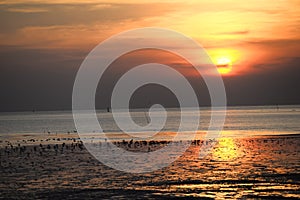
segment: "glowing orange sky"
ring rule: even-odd
[[[300,2],[296,0],[260,0],[242,1],[226,0],[204,1],[156,1],[125,1],[99,1],[60,0],[52,1],[23,0],[18,1],[10,0],[1,0],[0,4],[1,22],[0,43],[4,46],[17,46],[30,49],[90,49],[106,38],[118,32],[134,28],[149,26],[153,26],[173,29],[193,38],[205,47],[214,62],[221,58],[227,58],[231,61],[232,71],[226,75],[234,75],[258,71],[253,67],[262,63],[275,64],[288,58],[299,57],[300,47]]]

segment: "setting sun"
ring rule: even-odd
[[[0,199],[93,199],[300,199],[300,93],[300,0],[254,0],[248,1],[226,0],[129,0],[0,0],[0,186]]]
[[[232,62],[229,58],[225,57],[219,57],[221,58],[217,58],[215,63],[218,68],[219,73],[222,74],[227,74],[231,72],[232,68]]]
[[[241,50],[228,48],[215,48],[217,49],[212,49],[208,51],[209,54],[213,62],[217,67],[218,68],[218,72],[222,75],[232,75],[236,74],[238,70],[235,68],[233,67],[238,63],[239,63],[243,56]]]

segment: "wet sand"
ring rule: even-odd
[[[217,144],[209,155],[203,159],[199,159],[199,150],[203,142],[202,140],[193,141],[190,147],[183,156],[166,168],[151,173],[141,174],[130,174],[112,169],[102,164],[87,152],[79,139],[74,134],[63,138],[53,135],[47,139],[31,138],[12,142],[1,140],[0,159],[0,171],[1,175],[0,188],[0,199],[50,199],[108,199],[112,198],[123,199],[159,199],[164,197],[168,198],[235,199],[300,199],[300,135],[267,136],[246,138],[220,138]],[[116,145],[127,150],[136,151],[153,151],[166,145],[168,141],[144,142],[146,141],[115,141]],[[106,145],[106,141],[102,141],[100,145]]]

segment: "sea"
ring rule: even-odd
[[[223,135],[229,137],[241,137],[259,135],[295,134],[300,133],[300,105],[286,105],[284,106],[237,106],[227,107],[226,116],[226,120],[223,127]],[[33,112],[4,112],[0,113],[0,135],[2,136],[16,134],[26,134],[30,133],[35,134],[55,134],[74,133],[76,130],[73,118],[72,111],[37,111]],[[178,125],[180,122],[180,116],[186,112],[190,115],[197,114],[197,112],[187,111],[183,111],[178,108],[167,108],[167,119],[165,124],[161,130],[161,132],[176,132],[178,129]],[[97,114],[98,120],[103,130],[103,132],[113,134],[123,132],[116,123],[111,112],[107,112],[106,110],[97,110]],[[148,110],[144,109],[131,109],[130,114],[134,122],[139,125],[144,126],[149,122]],[[207,131],[211,116],[211,109],[205,107],[200,109],[199,131]],[[158,111],[153,110],[158,117],[161,111],[157,110]],[[117,111],[114,114],[122,114],[123,110]],[[93,130],[94,132],[98,132],[100,130]]]
[[[112,168],[99,161],[80,145],[81,139],[77,133],[71,111],[52,111],[14,112],[0,113],[0,199],[166,199],[295,199],[300,199],[300,105],[289,105],[285,106],[236,106],[227,108],[226,120],[220,138],[208,155],[203,158],[198,157],[203,143],[193,142],[185,153],[175,161],[163,168],[145,173],[129,173]],[[176,108],[167,109],[167,119],[159,137],[160,143],[153,143],[142,141],[133,147],[129,141],[113,143],[125,150],[144,153],[162,148],[166,138],[172,138],[172,132],[176,132],[182,114],[192,116],[196,114],[198,110],[191,109],[182,111]],[[97,110],[98,120],[104,132],[116,140],[123,140],[122,131],[114,121],[112,113],[102,110]],[[144,127],[151,119],[146,109],[131,109],[130,114],[135,123]],[[205,133],[209,124],[211,113],[210,108],[200,108],[199,132]],[[92,140],[93,145],[111,148],[109,141],[96,142]],[[161,110],[154,110],[152,114],[159,116],[163,114]],[[121,110],[117,110],[114,114],[121,115],[125,112]],[[143,164],[146,168],[150,163],[146,159]],[[167,155],[172,156],[174,152],[169,151]],[[95,130],[94,135],[98,134],[99,130]],[[158,161],[165,158],[157,157]]]

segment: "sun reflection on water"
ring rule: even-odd
[[[214,160],[224,161],[228,161],[236,159],[238,156],[237,147],[233,138],[221,138],[218,143],[218,145],[214,149],[212,153],[212,155]]]

